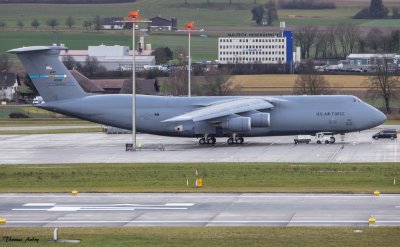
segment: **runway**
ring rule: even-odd
[[[367,226],[369,217],[376,217],[376,226],[400,226],[400,194],[373,196],[374,195],[326,194],[276,194],[260,193],[256,194],[242,193],[141,193],[106,194],[102,193],[73,195],[67,194],[38,194],[20,193],[18,194],[0,194],[0,218],[6,218],[7,222],[4,226],[20,227],[35,226],[49,227],[64,226],[81,227],[98,226]]]
[[[245,143],[241,145],[228,145],[225,138],[218,138],[216,145],[200,145],[195,138],[166,137],[144,134],[137,134],[137,142],[140,147],[138,152],[125,152],[125,143],[131,143],[131,135],[127,134],[119,135],[108,135],[104,133],[58,134],[18,135],[0,135],[0,164],[46,164],[69,163],[95,163],[100,162],[104,163],[157,162],[270,162],[327,162],[334,163],[347,162],[351,163],[364,162],[397,162],[400,155],[397,140],[379,139],[374,141],[371,136],[383,128],[395,128],[398,126],[380,126],[379,128],[347,134],[342,142],[340,136],[336,136],[337,143],[329,145],[312,143],[294,145],[293,136],[245,138]]]

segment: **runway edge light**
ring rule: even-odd
[[[2,218],[0,218],[0,224],[5,224],[6,223],[6,219]]]
[[[74,196],[78,195],[78,191],[76,190],[74,190],[70,193]]]
[[[370,217],[368,221],[368,222],[370,226],[375,224],[376,223],[376,219],[372,217]]]
[[[380,192],[376,190],[376,192],[375,190],[373,194],[376,196],[379,196],[380,194]]]

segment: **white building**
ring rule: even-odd
[[[117,45],[113,46],[99,45],[101,46],[89,46],[87,50],[71,50],[61,51],[60,56],[61,61],[65,56],[71,56],[78,62],[84,64],[88,56],[89,57],[95,57],[98,61],[100,66],[104,66],[107,70],[114,71],[119,71],[132,70],[132,53],[127,46],[121,46]],[[152,50],[143,50],[135,52],[135,71],[141,71],[145,65],[155,65],[155,56],[151,55]]]
[[[294,55],[293,50],[293,32],[289,31],[285,31],[281,33],[232,33],[227,35],[227,37],[220,37],[218,40],[218,61],[222,64],[231,64],[238,63],[269,64],[292,63]]]

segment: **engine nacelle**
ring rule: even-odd
[[[236,117],[234,118],[228,119],[223,126],[225,128],[233,132],[246,132],[251,131],[251,118],[249,117]]]
[[[270,125],[270,115],[271,114],[262,112],[258,112],[250,115],[251,121],[251,127],[262,128],[271,126]]]

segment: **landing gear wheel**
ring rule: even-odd
[[[209,137],[211,138],[207,138],[207,144],[215,144],[216,142],[216,138],[214,137]]]
[[[199,144],[205,144],[205,138],[200,138],[199,140]]]
[[[234,144],[234,139],[232,138],[228,138],[227,143],[231,145]]]
[[[239,144],[243,144],[244,140],[242,137],[238,137],[240,138],[236,138],[236,143]]]

